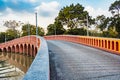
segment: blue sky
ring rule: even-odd
[[[111,14],[112,13],[108,12],[108,9],[111,3],[112,3],[116,0],[0,0],[0,26],[2,26],[2,23],[7,20],[13,20],[22,21],[24,23],[28,23],[28,22],[32,24],[35,24],[34,14],[37,10],[38,14],[38,21],[39,26],[44,27],[42,28],[46,28],[49,24],[54,22],[54,19],[57,15],[60,9],[67,5],[69,5],[73,3],[75,4],[79,3],[82,4],[92,17],[96,17],[96,16],[104,14],[106,16],[111,16]],[[6,30],[0,27],[0,31]]]

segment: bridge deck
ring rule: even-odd
[[[50,56],[51,76],[51,80],[120,80],[120,56],[108,53],[109,52],[104,52],[104,51],[93,48],[78,44],[69,42],[59,41],[48,41],[48,45]]]

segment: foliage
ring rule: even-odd
[[[109,12],[110,10],[113,15],[115,13],[119,18],[120,14],[120,0],[117,1],[117,0],[113,3],[112,3],[110,7],[109,8]]]
[[[110,30],[104,31],[103,32],[103,37],[109,37],[116,38],[118,34],[115,30],[115,28],[114,30],[111,26],[109,29]]]
[[[97,27],[100,28],[101,32],[102,31],[106,28],[107,22],[107,20],[105,16],[103,15],[99,15],[98,17],[97,15],[96,21]]]
[[[14,20],[13,21],[11,20],[9,21],[5,21],[4,26],[8,27],[10,29],[17,30],[15,29],[24,23],[19,22],[21,21],[18,22]]]
[[[47,29],[48,31],[47,35],[54,35],[57,34],[55,35],[64,34],[65,30],[63,27],[64,26],[60,23],[62,22],[56,21],[55,20],[54,24],[52,24],[48,25]]]
[[[116,23],[116,30],[118,33],[117,37],[120,38],[120,18],[117,18]]]
[[[5,32],[1,32],[0,35],[0,43],[6,42],[5,41]]]
[[[12,40],[13,39],[21,37],[20,36],[20,32],[18,30],[8,29],[7,28],[6,35],[6,41]]]
[[[1,32],[0,35],[0,43],[7,41],[13,40],[14,39],[20,37],[20,32],[16,30],[11,29],[7,29],[7,31],[5,32]]]
[[[47,35],[54,35],[55,33],[55,25],[53,24],[49,24],[47,28],[47,32],[48,30]]]
[[[87,35],[87,33],[86,29],[82,28],[75,28],[73,29],[68,29],[66,33],[66,34],[77,35]]]
[[[26,24],[22,26],[22,36],[32,35],[36,35],[36,26],[30,24]],[[38,28],[38,35],[43,36],[44,34],[45,33],[43,28],[39,27]]]
[[[54,24],[50,24],[47,28],[48,32],[47,34],[51,35],[55,34],[56,31],[56,34],[66,34],[81,35],[86,35],[86,30],[84,28],[86,25],[87,21],[86,17],[87,19],[87,15],[89,20],[89,21],[91,24],[95,22],[96,21],[89,16],[87,11],[85,11],[83,6],[78,3],[79,4],[73,5],[75,4],[71,4],[70,6],[63,7],[60,11],[58,15],[55,20]],[[64,28],[63,28],[64,25],[67,25],[68,30],[67,28],[66,32]]]
[[[59,20],[63,25],[67,25],[69,29],[70,27],[71,29],[74,28],[78,28],[79,26],[77,25],[80,25],[85,24],[83,26],[87,25],[86,24],[86,19],[88,15],[88,20],[89,18],[91,24],[92,22],[93,24],[94,20],[92,20],[90,16],[89,16],[87,11],[85,11],[83,6],[78,3],[79,4],[75,4],[77,5],[72,4],[69,6],[67,6],[61,9],[56,19],[57,20]]]

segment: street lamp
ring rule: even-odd
[[[6,32],[5,34],[5,44],[6,42]]]
[[[88,15],[86,15],[87,23],[87,36],[89,36],[88,28],[89,24],[88,19]]]
[[[36,38],[38,34],[38,30],[37,21],[37,12],[35,13],[36,21]],[[38,43],[37,37],[36,39],[36,46],[38,47],[37,43]]]
[[[55,40],[56,38],[56,25],[54,25],[55,29]]]
[[[28,21],[27,29],[29,38],[29,43],[30,41],[30,25]]]

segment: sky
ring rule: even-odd
[[[110,12],[108,11],[109,7],[115,0],[0,0],[0,32],[7,30],[5,29],[7,28],[3,26],[3,23],[8,20],[14,20],[23,22],[25,24],[29,23],[35,25],[35,14],[37,11],[38,15],[38,26],[40,26],[44,28],[46,31],[47,26],[50,24],[54,23],[54,20],[55,18],[58,14],[60,9],[64,7],[64,6],[68,6],[73,3],[73,4],[77,4],[78,3],[82,5],[84,5],[82,6],[86,8],[84,9],[90,13],[88,14],[94,18],[99,15],[106,15],[104,16],[108,17],[112,16]]]

